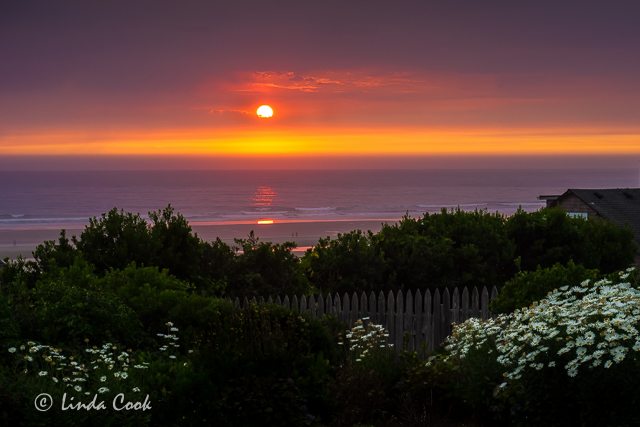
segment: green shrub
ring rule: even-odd
[[[236,256],[233,276],[228,279],[227,295],[243,297],[277,295],[297,295],[306,294],[309,290],[309,284],[300,268],[300,260],[291,251],[296,245],[291,242],[276,244],[260,241],[251,230],[248,238],[235,240],[242,252]]]
[[[535,271],[529,271],[521,272],[507,282],[501,289],[497,298],[491,302],[491,310],[495,313],[508,313],[520,308],[526,307],[533,303],[545,297],[547,293],[560,287],[580,283],[587,279],[595,279],[598,275],[598,271],[588,269],[580,265],[574,264],[572,260],[566,266],[557,264],[549,268],[538,267]]]
[[[302,266],[308,279],[316,288],[326,292],[336,292],[341,294],[345,292],[372,290],[382,288],[385,282],[385,263],[384,259],[372,242],[372,233],[365,233],[359,230],[338,235],[334,240],[328,237],[320,239],[316,245],[305,253],[302,262]]]
[[[633,234],[630,229],[621,227],[600,218],[591,218],[587,220],[569,217],[562,209],[552,208],[530,213],[520,210],[507,219],[506,225],[508,236],[515,244],[517,257],[522,270],[535,270],[538,266],[549,267],[557,263],[565,264],[572,260],[577,264],[606,273],[622,269],[633,263],[636,250]]]
[[[89,223],[77,239],[76,244],[82,255],[87,261],[96,267],[97,272],[104,273],[111,269],[124,268],[132,262],[142,265],[152,265],[154,249],[148,225],[139,214],[125,213],[114,208],[99,218],[90,218]]]
[[[134,311],[145,329],[150,331],[161,330],[167,318],[175,319],[177,323],[181,323],[181,319],[170,316],[170,312],[179,300],[187,297],[191,287],[187,284],[172,276],[165,270],[160,270],[156,267],[137,267],[134,263],[121,270],[110,270],[103,278],[98,279],[96,286],[117,296],[120,300]]]
[[[86,287],[72,284],[63,280],[47,280],[38,283],[33,292],[33,306],[29,324],[22,325],[23,333],[28,336],[58,345],[62,343],[79,344],[88,339],[92,342],[113,341],[125,344],[134,344],[141,338],[142,330],[135,312],[114,295],[108,292],[92,287]]]
[[[213,425],[229,426],[234,425],[310,425],[328,417],[331,399],[328,388],[333,368],[342,356],[329,323],[309,319],[278,306],[254,305],[244,309],[236,309],[226,301],[192,295],[171,312],[182,319],[183,351],[194,350],[189,356],[193,368],[177,377],[164,396],[163,410],[154,412],[154,425],[187,425],[207,423]]]
[[[53,426],[82,425],[117,426],[122,425],[160,425],[150,423],[153,412],[172,409],[162,407],[165,403],[166,389],[172,388],[177,379],[186,377],[191,368],[191,363],[187,356],[179,354],[176,350],[180,348],[177,328],[170,322],[166,322],[166,333],[160,333],[163,345],[150,351],[139,351],[138,347],[127,348],[111,342],[71,349],[41,344],[32,341],[12,340],[10,345],[2,345],[0,355],[0,420],[12,420],[11,424]],[[122,406],[123,401],[149,402],[151,410],[114,410],[112,404],[114,400]],[[36,411],[34,398],[46,392],[52,399],[52,406],[44,412]],[[80,402],[87,404],[93,400],[95,395],[95,405],[104,404],[100,409],[86,410],[71,410],[68,405]],[[67,410],[61,409],[64,396]],[[124,398],[118,401],[118,394],[123,394]]]

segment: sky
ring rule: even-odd
[[[3,0],[0,5],[0,165],[59,158],[116,159],[135,165],[156,157],[167,165],[182,157],[182,163],[227,165],[250,164],[320,164],[370,159],[372,164],[415,162],[420,159],[484,156],[581,157],[640,160],[640,1],[505,1],[447,0],[392,1],[328,0],[323,1],[109,0],[55,1]],[[276,112],[272,119],[258,119],[254,111],[261,104],[271,105]]]

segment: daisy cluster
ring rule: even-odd
[[[150,362],[143,361],[136,357],[131,349],[124,350],[114,343],[105,343],[100,346],[87,347],[84,352],[87,356],[80,357],[64,353],[60,348],[41,344],[28,340],[25,344],[9,347],[8,352],[14,355],[24,375],[35,375],[40,378],[47,379],[54,383],[87,395],[91,394],[88,389],[90,384],[99,384],[97,392],[101,394],[110,391],[109,385],[123,387],[129,378],[132,371],[143,371],[149,369]],[[168,334],[157,334],[166,341],[159,349],[163,353],[170,348],[175,350],[179,347],[177,334],[178,330],[171,322],[167,322]],[[136,393],[141,391],[139,387],[135,386],[130,389]],[[176,359],[175,355],[169,354],[169,359]]]
[[[172,353],[172,351],[178,351],[180,344],[178,344],[179,338],[177,334],[179,330],[172,322],[166,322],[165,325],[168,329],[168,333],[157,333],[156,335],[164,340],[164,344],[158,349],[162,352]],[[176,355],[172,354],[168,354],[170,359],[176,359]]]
[[[609,368],[640,352],[640,291],[624,280],[634,271],[633,267],[617,274],[617,280],[602,279],[591,284],[588,280],[574,287],[565,286],[551,292],[543,299],[529,307],[517,310],[513,313],[486,320],[472,318],[456,326],[446,342],[446,360],[463,359],[472,351],[486,351],[490,354],[495,354],[496,360],[505,370],[503,374],[505,381],[499,387],[506,388],[511,380],[519,380],[526,371],[538,371],[548,368],[562,367],[569,377],[576,377],[581,369]]]
[[[381,348],[389,348],[394,346],[387,342],[389,335],[383,326],[369,321],[369,317],[365,317],[357,320],[351,330],[347,330],[346,337],[349,342],[349,350],[356,355],[356,362],[359,362],[374,350]]]

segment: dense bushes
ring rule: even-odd
[[[115,210],[93,219],[77,239],[62,232],[58,240],[42,243],[34,253],[34,261],[14,260],[0,270],[0,423],[9,424],[20,418],[33,424],[68,425],[69,415],[54,411],[45,421],[31,410],[34,394],[76,389],[71,380],[53,382],[54,369],[79,369],[86,379],[82,393],[108,388],[110,392],[149,393],[154,404],[153,413],[114,417],[85,414],[72,420],[85,423],[135,425],[352,425],[366,422],[375,425],[434,425],[457,418],[467,422],[538,424],[571,423],[570,413],[584,411],[580,423],[605,422],[596,411],[583,410],[597,405],[599,389],[607,393],[600,401],[612,408],[617,424],[632,424],[639,420],[629,409],[640,401],[633,385],[639,378],[637,333],[637,292],[630,286],[600,282],[594,286],[576,285],[631,262],[635,250],[630,233],[603,222],[567,218],[561,211],[520,212],[509,218],[484,212],[445,211],[384,226],[379,233],[355,231],[322,240],[300,260],[292,254],[293,243],[274,244],[260,241],[252,234],[230,246],[219,240],[205,243],[194,234],[185,219],[170,207],[150,214],[148,223],[139,216]],[[385,344],[384,330],[361,319],[348,334],[345,325],[329,316],[317,321],[277,306],[259,305],[239,308],[223,297],[362,291],[452,285],[503,285],[493,312],[514,313],[487,322],[469,321],[457,328],[446,351],[426,364],[413,353],[396,352]],[[587,348],[593,364],[602,344],[608,353],[600,365],[561,374],[571,366],[570,355],[585,356],[580,348]],[[75,365],[52,365],[62,353],[72,355]],[[637,284],[636,272],[623,272],[614,278]],[[591,344],[586,333],[592,326],[600,329]],[[616,386],[623,388],[626,398],[614,400]],[[105,379],[87,372],[93,362]],[[116,377],[111,364],[122,367]],[[560,332],[552,337],[549,333],[560,325]],[[569,350],[559,354],[562,344]]]
[[[306,253],[302,261],[302,265],[309,280],[318,290],[343,293],[358,290],[372,290],[384,288],[386,283],[385,278],[385,259],[372,242],[373,234],[370,232],[366,234],[358,230],[338,235],[337,239],[324,238],[319,240],[319,243]]]
[[[632,264],[636,250],[631,231],[597,218],[586,220],[569,217],[560,209],[544,209],[533,213],[519,211],[510,217],[484,212],[443,211],[438,214],[426,214],[420,218],[405,217],[397,224],[383,226],[379,233],[352,232],[340,235],[335,239],[323,239],[305,254],[302,265],[310,282],[318,289],[340,293],[366,290],[476,285],[496,286],[500,287],[518,271],[530,271],[572,261],[587,268],[609,273]]]
[[[549,267],[557,263],[565,264],[571,260],[590,269],[597,269],[604,273],[610,273],[625,268],[632,263],[636,249],[631,230],[621,228],[610,222],[597,217],[586,219],[568,217],[562,209],[545,209],[532,213],[519,211],[509,218],[505,224],[509,238],[516,246],[516,256],[522,270],[529,271],[540,267]]]
[[[449,338],[445,353],[430,362],[434,365],[455,372],[475,373],[470,381],[461,383],[457,390],[460,397],[481,407],[492,408],[495,416],[519,425],[637,425],[640,420],[637,410],[640,399],[636,384],[640,379],[640,311],[640,292],[628,282],[632,272],[628,270],[618,274],[615,281],[603,279],[593,283],[586,279],[583,283],[562,287],[550,293],[536,305],[485,321],[471,319],[457,326]]]
[[[266,425],[308,425],[331,417],[332,399],[328,391],[335,367],[340,365],[345,353],[337,344],[343,326],[329,318],[322,321],[309,319],[278,306],[256,305],[242,309],[234,307],[229,301],[197,294],[189,285],[154,267],[137,267],[133,264],[122,270],[112,270],[102,277],[88,273],[85,266],[75,265],[39,279],[32,290],[17,283],[3,289],[22,289],[22,306],[0,305],[0,322],[9,326],[2,338],[0,360],[5,367],[0,371],[0,390],[11,390],[9,395],[0,394],[1,405],[0,420],[29,420],[34,423],[45,422],[33,409],[33,397],[46,391],[60,399],[66,389],[54,366],[48,367],[45,361],[70,351],[74,366],[93,367],[92,348],[117,348],[127,349],[125,357],[147,362],[143,377],[133,370],[134,361],[120,371],[128,373],[130,386],[139,386],[141,395],[150,394],[153,405],[152,414],[135,414],[131,417],[102,417],[95,413],[83,414],[78,418],[59,411],[48,413],[48,425],[64,425],[71,420],[103,424],[122,422],[126,425]],[[83,399],[84,391],[101,394],[104,386],[113,393],[121,389],[119,376],[114,386],[103,383],[87,370],[88,377],[82,383],[68,383],[81,386],[77,399]],[[120,356],[105,354],[101,367],[120,360]],[[117,368],[103,371],[108,383]],[[137,396],[131,387],[123,392],[132,398]],[[169,332],[161,333],[165,324],[169,325]],[[9,299],[3,292],[0,304]]]
[[[169,207],[150,213],[148,224],[141,216],[112,209],[98,218],[93,218],[78,238],[69,239],[63,232],[58,240],[43,243],[34,251],[36,276],[71,266],[78,257],[90,264],[98,275],[105,275],[112,269],[121,270],[133,262],[140,266],[152,266],[168,270],[169,274],[194,286],[200,294],[237,297],[279,294],[302,294],[317,291],[337,293],[450,286],[502,286],[518,272],[526,272],[571,262],[606,274],[632,264],[636,249],[632,233],[603,220],[570,218],[562,210],[546,209],[532,213],[520,211],[510,217],[485,212],[444,211],[417,218],[405,217],[396,224],[384,225],[378,233],[354,231],[321,240],[300,259],[293,255],[294,244],[289,242],[278,244],[263,242],[253,235],[235,241],[237,246],[231,247],[220,240],[205,242],[195,235],[184,217]]]

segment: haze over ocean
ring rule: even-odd
[[[0,172],[0,251],[2,255],[29,254],[33,246],[45,238],[54,238],[60,228],[79,231],[91,216],[97,216],[115,207],[145,215],[148,211],[160,209],[170,203],[189,220],[201,237],[211,240],[218,236],[229,242],[234,237],[243,237],[253,228],[259,236],[274,241],[293,240],[302,245],[311,245],[321,236],[332,235],[355,228],[377,229],[382,221],[395,221],[406,213],[413,216],[459,206],[464,210],[485,209],[510,214],[520,206],[527,211],[537,210],[545,204],[536,198],[541,194],[559,194],[569,188],[633,187],[638,185],[638,171],[632,168],[574,169],[531,169],[347,170],[130,171]],[[274,219],[273,225],[257,225],[259,219]]]

